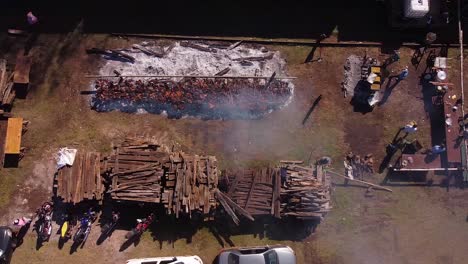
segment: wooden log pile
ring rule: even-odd
[[[171,152],[162,150],[159,145],[145,144],[134,145],[127,143],[115,148],[113,153],[103,160],[103,167],[111,183],[109,191],[112,199],[163,204],[169,214],[174,214],[178,218],[180,213],[191,214],[196,211],[206,215],[217,205],[214,197],[218,182],[217,159],[212,156],[189,155],[182,152]]]
[[[225,171],[225,177],[228,177],[231,184],[227,195],[233,201],[252,215],[275,215],[279,216],[279,199],[274,199],[279,197],[279,190],[280,182],[278,182],[279,176],[279,170],[272,168],[262,168],[260,169],[246,169],[234,171]]]
[[[181,152],[170,154],[170,163],[166,164],[167,170],[166,182],[163,188],[162,194],[163,198],[163,202],[169,213],[173,213],[178,217],[180,212],[189,213],[196,210],[208,215],[210,210],[216,206],[216,202],[214,196],[214,191],[217,190],[218,182],[218,176],[217,161],[214,156],[208,156],[188,155]]]
[[[283,180],[280,197],[281,201],[281,216],[292,216],[301,219],[321,219],[328,213],[331,208],[330,203],[330,178],[326,173],[322,165],[316,165],[315,169],[310,167],[306,167],[293,164],[286,164],[281,167],[281,175]]]
[[[300,219],[321,219],[330,209],[330,179],[326,174],[322,165],[317,165],[316,168],[299,166],[295,163],[288,162],[283,164],[279,167],[273,168],[246,169],[233,171],[224,171],[223,175],[228,183],[228,190],[227,197],[243,209],[249,214],[254,216],[267,215],[271,215],[278,218],[293,217]],[[226,209],[236,223],[237,216],[233,217]],[[244,215],[240,210],[231,210],[239,212]]]
[[[14,87],[13,76],[14,78],[14,73],[13,71],[9,71],[7,67],[7,61],[3,59],[0,59],[0,104],[3,108],[4,105],[11,105],[15,97],[15,92],[13,88]],[[2,112],[3,114],[3,110],[1,110]]]
[[[64,202],[76,204],[84,200],[102,200],[102,195],[105,189],[101,176],[100,165],[100,153],[94,152],[86,152],[78,151],[74,161],[73,166],[68,166],[61,168],[58,172],[56,180],[57,180],[57,196],[63,199]]]

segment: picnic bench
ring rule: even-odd
[[[17,166],[17,165],[21,151],[21,142],[23,123],[23,118],[9,118],[8,120],[7,127],[5,143],[4,158],[4,165],[8,167],[11,166]]]

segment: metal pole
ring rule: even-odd
[[[460,81],[462,105],[461,109],[462,115],[462,124],[464,130],[465,128],[465,123],[464,119],[465,115],[464,108],[464,69],[463,62],[464,64],[463,37],[462,23],[461,8],[461,1],[459,0],[457,1],[458,5],[458,24],[459,34],[460,56]],[[467,143],[463,132],[463,144],[460,146],[464,149],[462,149],[466,155],[467,151]],[[468,154],[467,157],[465,161],[465,165],[463,169],[465,170],[467,169],[468,159]]]
[[[201,76],[183,75],[117,75],[85,75],[85,78],[118,78],[122,77],[145,78],[216,78],[235,79],[237,78],[242,79],[240,78],[247,79],[268,79],[272,76],[205,76],[199,75]],[[298,77],[276,77],[273,79],[295,79]]]

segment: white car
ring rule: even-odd
[[[202,260],[197,256],[178,256],[176,257],[161,257],[149,258],[133,259],[127,260],[127,264],[203,264]]]

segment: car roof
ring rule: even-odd
[[[12,230],[9,227],[3,226],[1,227],[0,228],[0,249],[4,249],[10,246],[11,246],[12,240],[11,234]]]
[[[260,264],[265,264],[265,260],[263,255],[261,254],[252,254],[250,255],[243,255],[239,256],[239,263]]]
[[[219,263],[227,263],[227,259],[230,254],[233,254],[239,257],[239,263],[243,264],[245,263],[249,263],[255,264],[259,263],[263,264],[265,263],[265,259],[264,255],[270,252],[275,252],[278,258],[278,262],[281,264],[296,264],[296,258],[294,252],[290,247],[287,246],[277,245],[274,246],[267,246],[251,247],[233,248],[225,250],[220,254],[220,260],[222,259],[224,261]],[[254,252],[250,253],[245,251],[254,251],[256,250],[259,252]]]
[[[184,263],[185,264],[192,264],[192,263],[196,264],[200,264],[202,263],[195,260],[197,260],[201,261],[200,257],[194,255],[192,256],[179,256],[159,257],[147,258],[131,259],[127,260],[127,264],[137,264],[147,262],[165,261],[169,261],[175,259],[173,258],[177,258],[177,260],[173,260],[177,263],[179,261]]]

